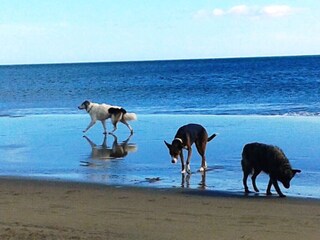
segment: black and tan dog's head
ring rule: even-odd
[[[180,155],[183,148],[183,144],[181,140],[179,139],[174,139],[172,142],[172,144],[170,144],[165,141],[164,141],[169,150],[169,153],[172,159],[172,163],[176,163],[178,159],[179,155]]]
[[[88,110],[88,109],[91,103],[91,102],[87,100],[85,101],[79,106],[78,105],[78,109],[83,110],[84,108],[87,112]]]

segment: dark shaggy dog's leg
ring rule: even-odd
[[[245,193],[250,193],[250,192],[247,185],[247,179],[249,175],[249,173],[244,171],[243,172],[243,184],[245,189]]]
[[[281,191],[276,178],[270,177],[271,180],[272,178],[272,184],[274,185],[275,189],[281,198],[282,197],[286,197]]]
[[[272,181],[270,177],[269,181],[266,193],[268,195],[272,195],[271,191]]]
[[[252,170],[251,166],[246,163],[248,162],[244,155],[243,153],[242,155],[242,159],[241,164],[243,172],[243,185],[245,189],[245,193],[250,193],[249,189],[247,185],[247,179],[250,174],[251,174]]]
[[[253,187],[256,192],[259,192],[259,190],[256,185],[256,177],[260,174],[261,170],[255,170],[253,176],[252,177],[252,181]]]

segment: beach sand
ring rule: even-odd
[[[141,239],[273,239],[318,239],[320,235],[320,204],[319,200],[292,198],[241,196],[205,191],[182,189],[162,189],[117,187],[80,183],[1,178],[0,183],[0,239]]]

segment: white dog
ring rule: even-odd
[[[85,133],[87,131],[95,124],[97,120],[101,121],[102,124],[104,129],[104,134],[106,134],[107,133],[105,121],[109,118],[111,118],[112,123],[114,127],[113,132],[117,129],[117,124],[119,121],[126,125],[129,129],[132,135],[133,131],[132,127],[126,122],[132,120],[136,120],[137,118],[135,113],[127,113],[126,110],[121,107],[104,104],[93,103],[89,101],[86,100],[77,108],[81,110],[85,109],[90,116],[91,117],[91,121],[88,126],[83,132]]]

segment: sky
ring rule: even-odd
[[[179,59],[224,58],[241,57],[304,55],[315,55],[320,54],[320,0],[314,0],[211,0],[57,0],[0,0],[0,65],[15,64],[90,62],[129,61]]]

